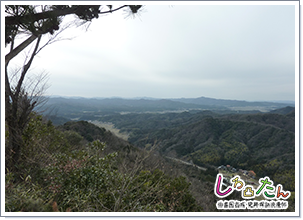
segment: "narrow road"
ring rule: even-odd
[[[177,161],[178,162],[188,165],[190,165],[196,167],[201,170],[205,171],[208,169],[203,167],[202,167],[195,165],[195,164],[180,160],[180,159],[170,157],[166,157],[166,158]]]

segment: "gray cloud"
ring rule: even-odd
[[[79,36],[71,41],[63,41],[49,46],[42,51],[39,59],[34,62],[37,67],[42,67],[50,73],[50,80],[52,85],[49,90],[49,94],[84,96],[94,97],[98,96],[105,97],[117,96],[126,97],[144,96],[161,97],[194,97],[205,96],[217,98],[224,98],[248,100],[272,100],[285,99],[294,100],[295,94],[295,16],[295,6],[275,5],[215,5],[185,6],[177,5],[173,7],[147,5],[140,18],[130,19],[124,19],[125,15],[116,13],[93,21],[88,32],[84,33],[83,30],[71,30],[67,33]]]

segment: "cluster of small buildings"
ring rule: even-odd
[[[221,170],[226,170],[230,172],[234,173],[238,172],[243,175],[246,176],[253,178],[257,177],[256,176],[256,173],[255,172],[251,170],[249,171],[240,169],[238,170],[235,168],[229,165],[222,165],[220,166],[216,169]]]

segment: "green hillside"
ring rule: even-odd
[[[258,177],[268,176],[276,183],[282,184],[285,189],[294,193],[295,150],[294,113],[284,114],[263,113],[244,115],[223,115],[207,111],[189,111],[191,112],[158,114],[153,113],[145,114],[114,114],[98,118],[100,121],[113,123],[118,130],[129,134],[129,141],[125,141],[107,130],[85,121],[70,121],[56,127],[49,121],[36,113],[27,126],[23,135],[24,145],[22,149],[20,163],[15,165],[18,172],[7,170],[6,175],[5,202],[6,211],[44,211],[101,212],[105,211],[130,212],[134,211],[193,212],[217,212],[215,204],[218,199],[213,192],[217,173],[216,166],[224,164],[228,164],[240,169],[254,170]],[[289,211],[294,211],[294,196],[289,201]],[[242,199],[239,193],[232,194],[228,199]],[[10,134],[6,133],[6,142]]]
[[[182,173],[182,167],[176,172],[171,169],[173,165],[161,157],[154,155],[154,151],[150,151],[139,149],[112,134],[106,130],[84,121],[74,122],[68,122],[57,128],[53,126],[51,122],[46,120],[41,116],[35,114],[28,125],[23,136],[25,145],[22,149],[20,163],[16,165],[16,171],[7,170],[5,177],[5,211],[10,212],[47,212],[51,211],[70,212],[180,212],[207,211],[215,211],[215,204],[210,205],[201,199],[204,195],[193,195],[194,189],[188,177]],[[208,191],[214,187],[206,181],[200,185]],[[214,194],[209,199],[214,200]],[[10,136],[6,132],[6,137]]]
[[[134,114],[111,117],[111,116],[100,118],[100,120],[113,122],[119,128],[123,131],[130,133],[128,141],[137,146],[147,146],[156,143],[161,154],[184,159],[188,161],[192,160],[196,165],[224,165],[228,164],[241,169],[254,170],[259,177],[266,176],[270,176],[273,180],[282,184],[289,190],[294,190],[295,152],[295,119],[294,114],[289,114],[285,115],[281,114],[265,113],[234,115],[219,115],[205,111],[192,114],[187,112],[176,114],[172,113],[168,114],[142,114],[138,115]]]

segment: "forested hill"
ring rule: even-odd
[[[295,108],[290,106],[285,106],[287,107],[277,109],[270,111],[271,113],[284,114],[289,115],[293,115],[293,118],[295,113]]]
[[[295,122],[294,111],[285,115],[281,114],[267,113],[236,115],[220,115],[206,111],[193,114],[187,112],[176,114],[177,113],[159,114],[133,114],[102,117],[100,120],[113,122],[122,131],[130,133],[129,141],[137,146],[145,146],[157,144],[161,153],[165,155],[180,158],[187,160],[193,160],[194,163],[202,166],[206,164],[216,165],[229,164],[240,169],[245,169],[254,170],[258,176],[269,176],[290,190],[294,190],[295,150]]]
[[[67,135],[68,141],[75,142],[79,142],[79,134],[86,142],[90,142],[98,140],[105,143],[106,147],[104,152],[109,153],[118,152],[117,165],[126,169],[135,174],[140,173],[137,166],[140,164],[141,168],[146,170],[140,172],[152,173],[150,172],[156,169],[158,176],[162,172],[167,174],[167,179],[171,180],[175,177],[179,177],[175,179],[179,189],[185,190],[186,203],[178,205],[178,210],[205,211],[216,211],[215,203],[214,202],[216,198],[214,194],[209,194],[208,192],[213,190],[214,179],[217,172],[214,170],[209,170],[203,172],[193,168],[188,169],[188,166],[183,166],[185,165],[175,163],[162,157],[155,151],[149,152],[143,149],[132,146],[129,142],[124,140],[107,130],[86,121],[69,121],[57,127],[58,130],[71,135]],[[148,179],[143,179],[146,181],[153,182],[153,176]],[[165,199],[171,204],[170,198]],[[133,186],[141,190],[139,186]],[[184,187],[188,187],[188,189],[181,189]],[[150,188],[150,192],[155,189]],[[157,170],[161,167],[161,171]],[[157,194],[152,195],[157,197]],[[186,180],[190,182],[185,182]]]
[[[22,157],[16,166],[19,172],[15,174],[8,169],[5,178],[5,212],[12,212],[131,212],[182,212],[217,211],[215,203],[215,194],[209,194],[213,189],[214,174],[209,178],[210,173],[202,172],[193,169],[182,171],[182,166],[177,165],[151,152],[136,148],[125,141],[117,137],[110,132],[85,121],[68,122],[59,127],[54,127],[51,122],[36,113],[30,121],[23,137],[26,143],[21,150]]]
[[[72,131],[76,132],[82,136],[86,141],[91,142],[95,140],[99,140],[102,142],[106,143],[107,148],[111,151],[117,151],[124,148],[129,146],[130,144],[126,141],[116,136],[109,131],[103,128],[98,127],[86,121],[70,121],[56,128],[62,131]]]
[[[68,122],[57,128],[63,132],[73,131],[78,133],[88,141],[99,139],[107,143],[114,151],[118,151],[133,148],[143,152],[153,146],[157,147],[155,153],[150,161],[167,161],[159,166],[177,176],[184,175],[192,184],[190,189],[199,204],[207,210],[214,210],[214,207],[206,204],[213,204],[214,196],[212,192],[214,179],[216,175],[216,168],[220,165],[231,165],[237,169],[252,170],[257,174],[257,178],[268,176],[277,184],[283,185],[283,189],[295,192],[295,109],[290,106],[267,113],[245,114],[221,114],[210,111],[185,111],[181,113],[144,113],[114,114],[97,117],[100,125],[110,121],[114,127],[124,133],[128,133],[128,142],[117,137],[103,128],[99,128],[89,122],[81,121]],[[192,162],[200,167],[207,167],[206,171],[191,168],[187,165],[178,164],[175,160],[164,159],[167,157]]]

